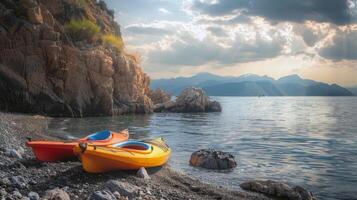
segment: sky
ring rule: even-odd
[[[357,86],[357,0],[106,0],[109,8],[115,10],[115,19],[120,25],[123,38],[128,52],[140,54],[143,69],[153,79],[183,76],[189,76],[202,72],[208,72],[221,75],[240,75],[250,73],[261,75],[266,75],[276,78],[291,74],[297,74],[303,77],[329,83],[335,83],[345,86]]]

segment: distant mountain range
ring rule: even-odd
[[[348,87],[347,89],[352,92],[354,96],[357,96],[357,86],[353,87]]]
[[[191,77],[180,77],[176,78],[152,80],[151,86],[153,89],[160,88],[174,95],[176,95],[180,93],[183,88],[194,86],[203,88],[209,96],[215,96],[353,96],[353,93],[347,89],[336,84],[328,84],[307,79],[303,79],[297,75],[289,75],[276,80],[273,78],[266,76],[261,76],[253,74],[247,74],[236,77],[232,76],[220,76],[209,73],[200,73]]]

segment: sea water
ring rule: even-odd
[[[239,190],[239,184],[249,179],[268,179],[281,181],[294,185],[300,185],[310,190],[320,199],[357,199],[357,97],[211,97],[221,103],[223,109],[221,113],[158,113],[147,115],[131,115],[115,117],[97,117],[76,119],[66,118],[54,118],[48,125],[48,133],[65,138],[73,138],[82,137],[90,133],[105,129],[117,131],[128,127],[132,139],[143,139],[159,137],[164,137],[173,150],[169,164],[176,169],[201,180],[206,182]],[[213,148],[231,153],[235,156],[238,165],[236,169],[220,172],[191,167],[189,161],[191,153],[201,148]]]

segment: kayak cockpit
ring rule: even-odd
[[[132,151],[143,153],[150,153],[152,149],[150,145],[146,143],[137,141],[127,141],[119,143],[113,145],[113,147],[117,148],[121,148],[126,149]]]
[[[107,130],[102,131],[98,132],[97,132],[90,135],[85,139],[92,141],[90,140],[107,140],[111,138],[112,136],[111,132]]]

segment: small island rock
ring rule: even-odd
[[[216,169],[220,170],[233,168],[237,166],[237,164],[234,158],[234,156],[228,153],[214,150],[215,149],[202,149],[191,154],[190,163],[193,166],[206,168],[209,169]]]
[[[180,112],[184,113],[193,112],[221,112],[221,107],[218,101],[211,101],[209,98],[202,89],[198,88],[187,88],[182,91],[182,92],[177,98],[175,102],[173,101],[169,101],[164,103],[158,104],[154,106],[154,112]]]

